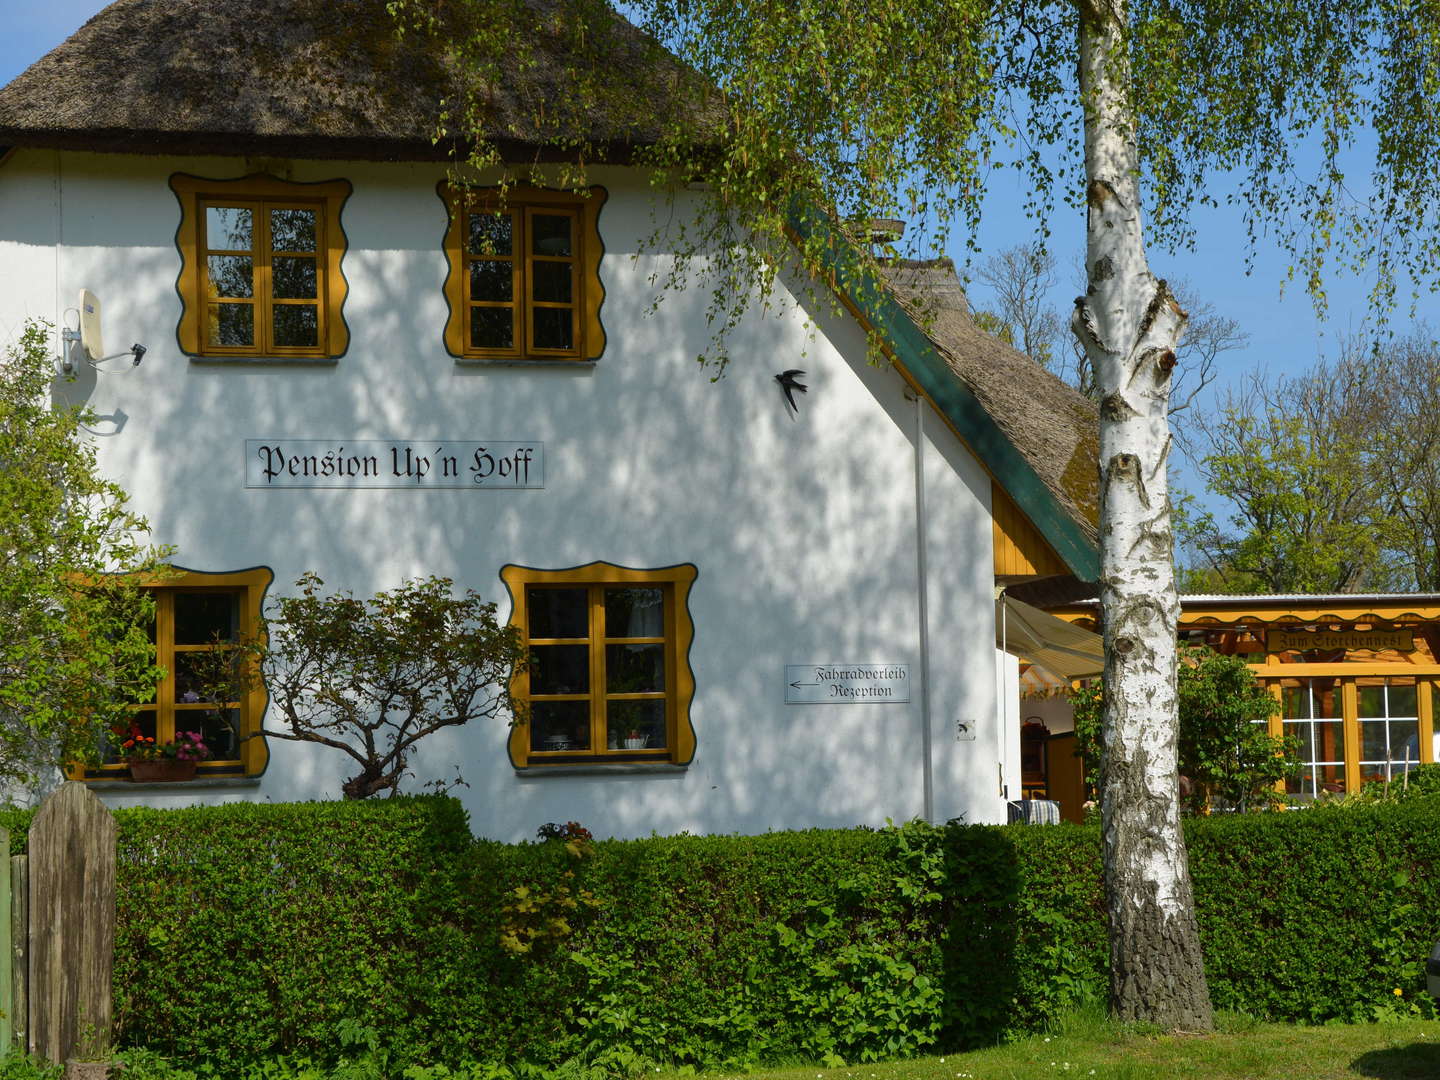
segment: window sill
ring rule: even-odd
[[[338,365],[338,357],[308,356],[276,356],[272,357],[254,356],[223,356],[189,355],[189,360],[192,364],[221,365],[227,366],[238,365],[251,365],[264,367],[275,366],[318,366],[333,367]]]
[[[516,775],[522,778],[593,776],[677,776],[687,773],[689,766],[665,762],[625,762],[621,763],[589,763],[569,765],[539,765],[514,768]]]
[[[138,782],[126,779],[91,779],[84,781],[87,787],[98,793],[117,793],[124,792],[152,794],[157,793],[181,794],[198,789],[206,790],[225,789],[251,789],[260,787],[260,777],[218,776],[214,777],[203,777],[192,780],[156,782]]]
[[[558,370],[570,370],[593,371],[597,364],[595,359],[532,357],[454,357],[456,365],[462,367],[540,367]]]

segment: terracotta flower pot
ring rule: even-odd
[[[132,782],[176,782],[192,780],[196,777],[197,762],[191,760],[165,759],[131,760],[129,766]]]

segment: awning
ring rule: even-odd
[[[1100,635],[1048,614],[1032,606],[1004,595],[1003,589],[996,589],[996,637],[999,648],[1068,679],[1077,679],[1101,674],[1103,670],[1103,649]]]

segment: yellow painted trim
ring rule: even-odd
[[[1434,696],[1440,686],[1440,680],[1433,678],[1422,678],[1417,680],[1417,708],[1419,752],[1421,764],[1430,764],[1434,762]]]
[[[1180,620],[1181,625],[1205,626],[1215,624],[1244,623],[1258,623],[1282,628],[1284,624],[1393,622],[1412,623],[1440,621],[1440,605],[1375,604],[1367,601],[1348,602],[1328,597],[1322,604],[1291,604],[1284,601],[1268,604],[1254,604],[1253,600],[1247,603],[1185,603]]]
[[[181,268],[176,285],[183,308],[176,335],[181,349],[189,355],[220,359],[251,359],[271,357],[334,358],[347,352],[350,336],[342,312],[349,288],[341,266],[348,245],[341,220],[343,206],[353,189],[349,181],[293,182],[260,173],[229,180],[211,180],[177,172],[170,177],[170,186],[181,206],[181,219],[174,238],[181,257]],[[270,324],[258,314],[268,292],[263,283],[269,280],[258,266],[254,305],[256,312],[256,345],[249,347],[206,348],[202,331],[207,300],[200,245],[201,203],[213,199],[306,202],[320,205],[317,263],[320,273],[317,344],[314,348],[266,347],[267,334],[261,331]]]
[[[1360,769],[1361,747],[1358,713],[1358,690],[1354,679],[1347,679],[1341,682],[1343,744],[1345,785],[1347,793],[1358,791],[1360,787]]]
[[[991,478],[991,504],[994,575],[999,578],[1059,576],[1069,573],[1068,568],[998,482]]]
[[[600,185],[590,186],[588,197],[565,191],[518,185],[509,189],[495,203],[497,209],[516,210],[520,225],[511,247],[516,272],[514,297],[518,313],[515,347],[505,350],[471,348],[469,342],[469,309],[464,260],[463,209],[493,196],[499,188],[462,189],[444,180],[437,185],[437,193],[446,209],[447,227],[441,244],[448,268],[443,292],[449,309],[443,335],[447,351],[456,358],[553,362],[557,363],[594,361],[603,354],[607,338],[599,315],[606,294],[599,272],[604,249],[598,226],[599,214],[609,195]],[[563,208],[577,214],[576,244],[575,349],[560,351],[534,348],[529,344],[534,307],[529,299],[531,255],[528,240],[530,210],[537,208]]]
[[[1421,665],[1402,662],[1387,663],[1379,662],[1339,662],[1335,663],[1305,663],[1249,664],[1250,669],[1260,678],[1377,676],[1408,677],[1440,674],[1440,665],[1429,664]]]
[[[694,758],[696,737],[690,713],[696,685],[689,658],[695,631],[689,608],[689,591],[699,573],[693,563],[655,569],[629,568],[599,561],[568,569],[548,570],[508,564],[499,573],[512,599],[510,625],[518,628],[528,646],[529,634],[526,586],[535,584],[589,586],[621,584],[669,585],[671,603],[667,606],[665,659],[667,686],[674,687],[673,696],[667,692],[667,735],[668,751],[652,755],[654,760],[686,765]],[[517,768],[574,764],[575,758],[530,759],[528,722],[523,716],[512,726],[507,745],[511,762]],[[595,745],[593,733],[600,730],[598,712],[605,699],[603,679],[592,679],[591,691],[585,696],[591,703],[592,748],[584,757],[585,763],[595,763],[612,754],[626,761],[636,761],[636,751],[614,752]],[[593,617],[590,624],[591,670],[603,676],[604,640],[593,631],[597,624]],[[518,703],[529,701],[529,673],[521,671],[512,683],[512,695]]]

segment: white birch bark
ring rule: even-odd
[[[1080,16],[1080,77],[1084,109],[1087,194],[1087,295],[1078,299],[1071,323],[1093,365],[1100,390],[1100,582],[1105,654],[1101,795],[1111,968],[1111,1012],[1120,1019],[1149,1021],[1174,1030],[1209,1030],[1212,1024],[1179,811],[1177,775],[1176,648],[1177,595],[1175,590],[1166,467],[1171,443],[1167,417],[1171,372],[1186,316],[1164,282],[1152,276],[1144,252],[1137,169],[1127,96],[1129,73],[1123,34],[1128,18],[1125,0],[1077,0]]]

